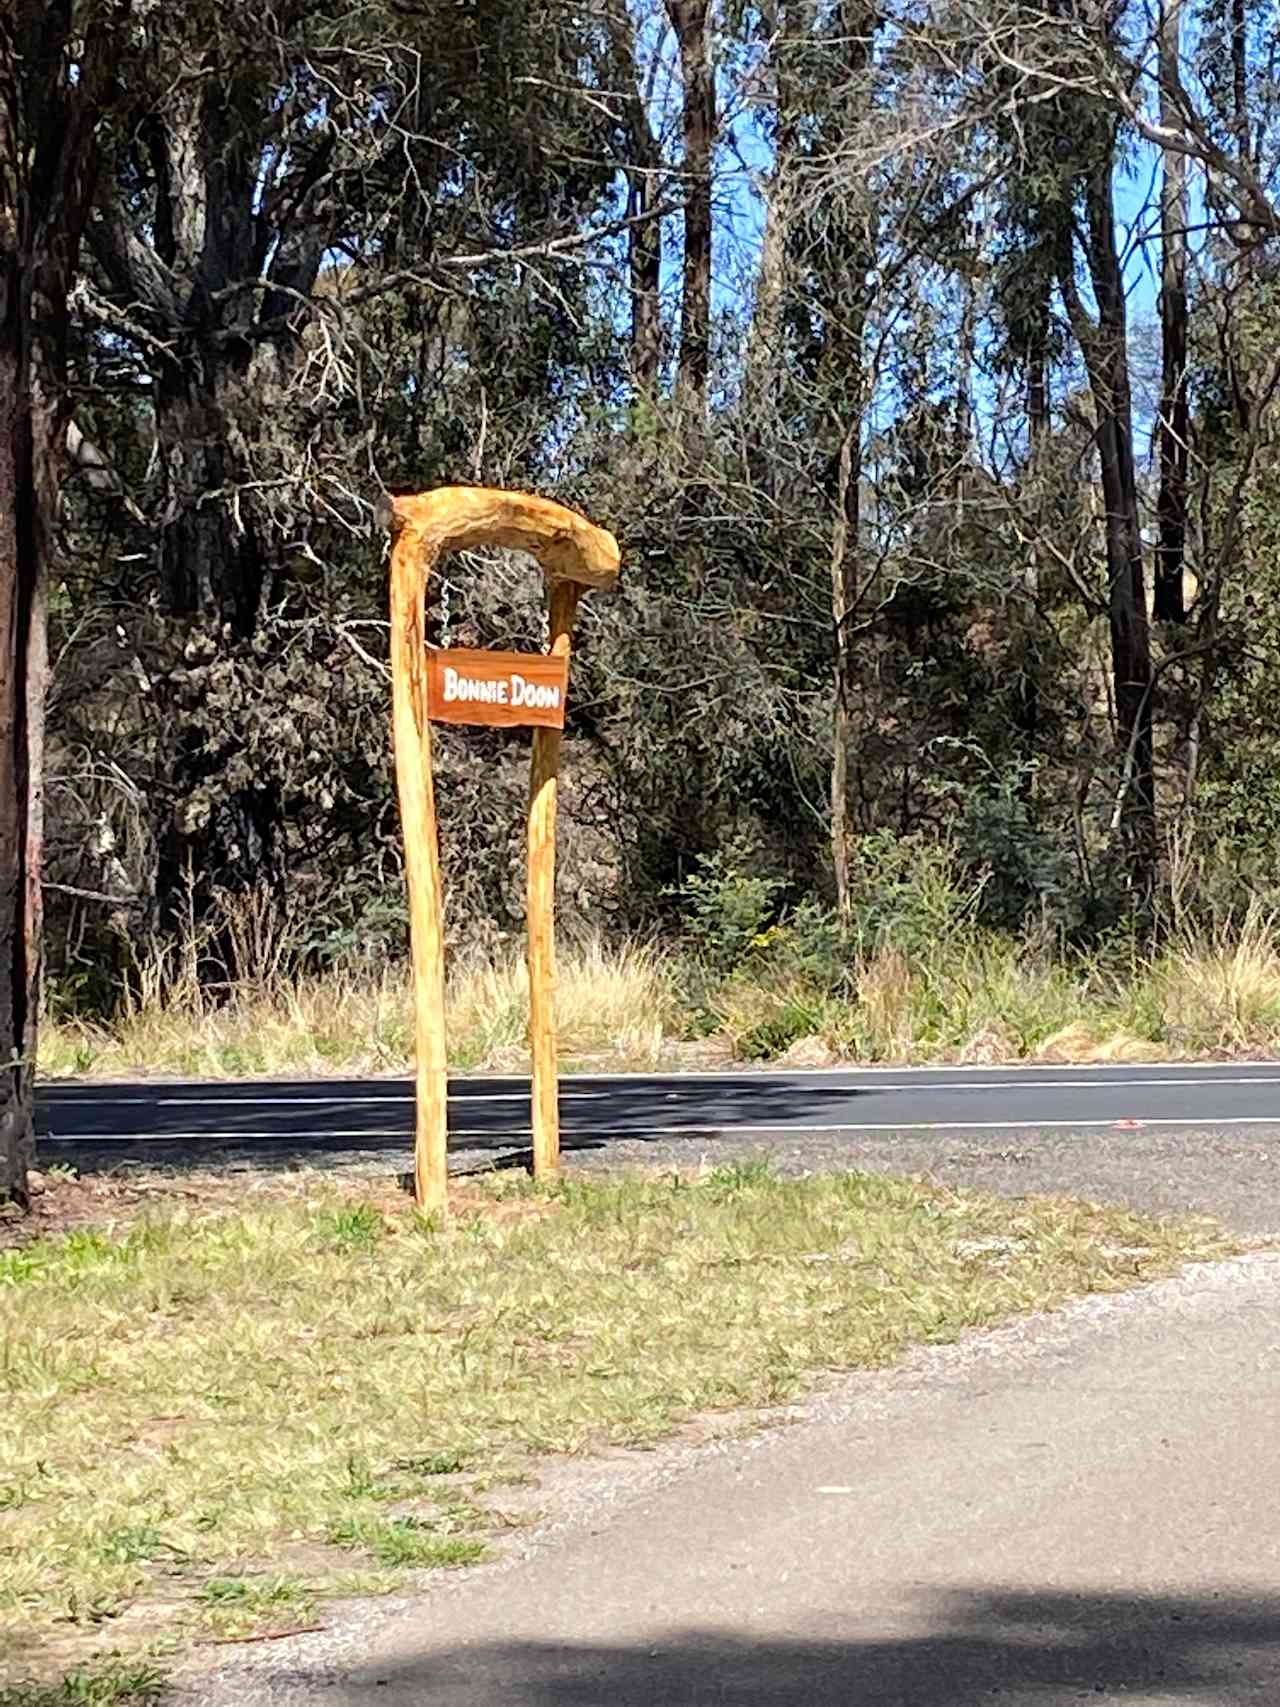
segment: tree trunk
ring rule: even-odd
[[[776,125],[773,166],[768,182],[760,259],[757,272],[753,312],[747,338],[744,384],[748,407],[768,410],[774,402],[783,367],[783,312],[790,282],[788,260],[799,199],[798,143],[806,96],[797,61],[815,29],[812,0],[791,0],[763,18],[763,28],[771,35]]]
[[[853,730],[854,662],[850,632],[858,604],[864,421],[875,379],[868,373],[867,328],[874,288],[867,283],[876,255],[876,210],[864,180],[857,174],[807,200],[803,215],[821,223],[821,264],[812,267],[809,293],[824,324],[822,348],[817,375],[827,417],[843,424],[836,454],[830,563],[830,591],[833,645],[833,725],[830,782],[830,840],[838,911],[848,914],[848,789]],[[844,0],[831,24],[834,46],[849,75],[821,119],[825,133],[818,144],[834,151],[863,124],[870,99],[865,77],[878,18],[862,0]],[[791,102],[790,118],[799,136],[802,89],[797,78],[786,86]],[[792,24],[809,21],[804,8]]]
[[[162,832],[154,881],[156,918],[161,930],[177,932],[208,919],[215,891],[281,882],[285,811],[272,766],[245,763],[246,754],[208,736],[219,712],[205,698],[225,691],[229,677],[256,668],[250,653],[272,585],[274,548],[264,490],[277,470],[258,466],[260,422],[281,404],[302,346],[290,315],[313,290],[324,250],[324,241],[274,208],[275,221],[257,204],[253,133],[231,114],[251,110],[257,85],[225,84],[212,74],[216,53],[200,73],[181,79],[138,131],[138,145],[155,186],[155,218],[143,229],[112,187],[88,233],[112,306],[126,329],[138,320],[156,332],[137,348],[149,368],[163,503],[155,531],[162,612],[172,619],[176,658],[163,782],[170,814]],[[225,932],[208,958],[215,976],[236,971]],[[272,288],[251,292],[243,288],[250,279],[268,279]]]
[[[631,347],[633,380],[637,391],[650,399],[656,394],[660,374],[663,342],[660,293],[662,258],[662,226],[652,212],[656,202],[656,180],[653,170],[641,168],[629,173],[628,214],[639,222],[631,228],[629,263],[632,303]]]
[[[1038,321],[1033,341],[1028,351],[1026,382],[1026,404],[1030,460],[1034,464],[1047,436],[1050,420],[1047,349],[1048,345],[1049,309],[1048,294],[1046,289],[1043,318]]]
[[[1085,191],[1089,272],[1099,317],[1090,322],[1077,296],[1070,253],[1065,256],[1060,281],[1086,365],[1097,418],[1097,434],[1105,515],[1105,542],[1113,683],[1122,756],[1122,778],[1114,817],[1126,844],[1133,882],[1145,907],[1153,900],[1156,880],[1157,837],[1153,761],[1153,676],[1145,592],[1145,579],[1133,444],[1124,283],[1116,244],[1110,155],[1090,171]]]
[[[68,322],[67,298],[89,205],[96,154],[95,128],[106,100],[128,0],[105,5],[88,19],[74,18],[69,0],[19,0],[0,21],[0,627],[4,648],[0,661],[0,1199],[27,1203],[27,1177],[34,1151],[34,1080],[41,965],[44,711],[47,684],[46,587],[65,438],[65,374]]]
[[[629,230],[628,264],[631,299],[631,364],[634,387],[641,396],[654,397],[660,376],[663,346],[661,308],[662,227],[652,210],[657,206],[662,154],[648,117],[635,51],[634,32],[625,0],[617,0],[606,18],[623,98],[627,132],[626,178],[628,190],[628,216],[633,222]]]
[[[1154,589],[1154,614],[1157,620],[1183,623],[1186,619],[1183,579],[1187,525],[1187,496],[1189,413],[1186,384],[1187,346],[1187,208],[1186,157],[1176,149],[1164,150],[1161,207],[1162,237],[1162,284],[1160,305],[1162,337],[1162,394],[1159,419],[1160,481],[1157,510],[1159,530]],[[1179,69],[1182,0],[1165,0],[1159,28],[1159,61],[1163,125],[1173,128],[1178,124],[1174,95]]]
[[[1231,47],[1233,106],[1232,116],[1239,157],[1244,162],[1251,162],[1253,155],[1247,93],[1247,70],[1248,58],[1246,0],[1231,0]]]
[[[1037,507],[1043,504],[1040,473],[1051,421],[1048,354],[1051,318],[1052,275],[1046,274],[1029,330],[1026,348],[1026,406],[1028,445],[1027,473]],[[1027,601],[1026,624],[1028,642],[1017,684],[1017,725],[1021,734],[1024,752],[1029,758],[1037,755],[1041,717],[1040,677],[1034,639],[1041,594],[1041,547],[1035,539],[1027,553],[1022,582]],[[1023,798],[1030,801],[1035,793],[1035,767],[1027,766],[1022,770],[1019,786]]]
[[[794,194],[788,158],[789,150],[787,135],[780,125],[775,163],[769,182],[752,317],[748,332],[744,381],[749,406],[768,408],[782,370],[783,314],[787,280],[787,245]]]
[[[857,178],[843,186],[843,205],[832,213],[839,223],[828,270],[822,277],[818,302],[829,323],[824,363],[829,394],[845,423],[838,454],[831,562],[831,590],[834,648],[834,725],[831,783],[832,845],[839,911],[848,913],[847,802],[855,668],[850,631],[859,599],[859,581],[864,422],[875,383],[868,359],[867,327],[875,296],[867,281],[876,261],[877,216],[866,184]],[[864,122],[871,98],[866,79],[878,16],[863,0],[843,0],[837,18],[840,52],[849,80],[830,116],[833,127],[851,134]]]
[[[683,82],[682,123],[684,150],[684,248],[678,388],[699,412],[705,411],[710,362],[713,208],[713,158],[717,122],[715,80],[709,37],[709,0],[666,0],[668,16],[677,37]]]
[[[842,919],[848,917],[850,907],[848,848],[848,769],[851,717],[852,662],[849,629],[856,593],[857,546],[860,524],[861,445],[862,423],[860,412],[845,432],[840,448],[831,553],[831,599],[834,648],[834,704],[832,760],[830,786],[830,835],[837,908]]]
[[[22,263],[11,230],[4,231],[0,273],[0,630],[7,638],[3,670],[0,674],[0,1074],[0,1201],[27,1202],[27,1173],[34,1156],[33,1098],[40,955],[40,739],[41,735],[43,576],[35,545],[35,492],[31,411],[28,297]]]
[[[662,153],[649,121],[635,49],[635,33],[625,0],[613,0],[607,21],[626,122],[626,216],[633,222],[628,233],[628,267],[631,289],[631,379],[639,395],[654,399],[662,366],[662,226],[653,213],[659,199],[659,175],[662,170]]]
[[[157,445],[167,484],[166,505],[160,539],[161,567],[166,611],[172,616],[198,619],[216,628],[228,627],[234,639],[248,639],[256,630],[267,572],[251,501],[237,502],[235,495],[250,477],[236,465],[229,444],[229,423],[216,384],[207,384],[191,373],[202,364],[194,361],[180,368],[167,364],[155,378],[155,416]]]
[[[225,352],[194,353],[181,369],[168,363],[156,374],[154,403],[158,454],[167,486],[159,546],[163,608],[176,624],[182,655],[171,704],[171,760],[167,781],[171,810],[160,838],[154,883],[156,922],[163,932],[180,937],[210,916],[216,890],[239,892],[283,883],[284,807],[275,782],[241,763],[229,763],[226,744],[209,740],[205,695],[225,691],[224,672],[257,667],[248,657],[269,582],[270,560],[262,547],[249,471],[236,459],[234,426],[226,395],[253,382]],[[215,977],[239,977],[232,939],[221,927],[206,959]],[[221,370],[213,381],[208,376],[214,361]]]

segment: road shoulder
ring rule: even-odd
[[[1143,1700],[1263,1700],[1280,1685],[1280,1447],[1273,1425],[1280,1399],[1280,1254],[1258,1253],[1114,1297],[1094,1297],[951,1345],[913,1353],[893,1370],[841,1378],[784,1416],[791,1426],[752,1436],[559,1468],[541,1492],[549,1516],[500,1562],[445,1583],[419,1601],[349,1608],[329,1632],[281,1642],[182,1685],[180,1707],[312,1701],[479,1707],[480,1703],[764,1701],[974,1703],[999,1689],[1002,1700],[1040,1703],[1145,1691]]]

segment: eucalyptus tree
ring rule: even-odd
[[[154,880],[160,924],[172,926],[218,886],[286,881],[291,816],[306,806],[286,774],[289,750],[308,740],[287,702],[262,719],[264,636],[312,612],[315,588],[359,563],[371,497],[382,482],[421,486],[464,470],[476,478],[535,398],[566,387],[585,316],[585,275],[576,262],[628,215],[614,209],[608,114],[592,79],[609,46],[599,18],[551,0],[461,10],[435,0],[384,0],[352,10],[313,0],[271,0],[254,10],[198,5],[149,13],[142,54],[126,88],[127,107],[86,234],[89,260],[74,294],[89,363],[109,349],[116,381],[139,401],[131,416],[143,435],[130,495],[145,523],[131,543],[133,597],[168,623],[168,655],[148,674],[169,754],[154,782],[160,826]]]
[[[47,603],[67,426],[66,360],[69,325],[68,306],[103,136],[123,59],[132,47],[129,0],[13,0],[0,17],[0,629],[4,650],[0,660],[0,1199],[26,1200],[26,1175],[33,1151],[33,1091],[42,948],[42,879]]]
[[[1228,633],[1219,620],[1223,595],[1237,579],[1243,596],[1253,580],[1248,545],[1256,482],[1267,473],[1267,420],[1275,400],[1274,373],[1255,341],[1257,290],[1272,271],[1280,225],[1280,146],[1273,10],[1246,0],[1217,0],[1193,10],[1166,0],[1160,7],[1072,5],[1060,9],[1061,27],[1052,27],[1041,10],[1013,6],[967,11],[967,31],[1007,82],[1007,115],[1027,114],[1020,135],[1039,140],[1023,154],[1037,176],[1058,157],[1060,178],[1074,186],[1060,247],[1059,285],[1072,330],[1086,360],[1095,407],[1108,535],[1115,693],[1125,762],[1117,805],[1140,869],[1154,860],[1157,787],[1142,780],[1152,742],[1143,707],[1171,726],[1164,745],[1182,755],[1184,786],[1168,795],[1181,830],[1202,769],[1216,674]],[[1117,174],[1123,161],[1146,148],[1160,161],[1160,398],[1156,413],[1158,464],[1151,606],[1164,630],[1153,662],[1144,616],[1146,573],[1140,575],[1141,523],[1128,470],[1133,443],[1123,272],[1114,237]],[[1069,245],[1092,291],[1094,312],[1072,286]],[[1224,436],[1222,401],[1228,400],[1233,430]],[[1134,871],[1149,892],[1156,874]]]

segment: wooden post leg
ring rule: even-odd
[[[528,825],[528,867],[527,910],[532,1096],[533,1169],[536,1179],[554,1176],[559,1166],[559,1138],[554,927],[556,810],[561,730],[536,727],[533,737]],[[549,651],[554,655],[569,655],[575,614],[583,589],[569,581],[552,581],[550,590]]]
[[[415,1009],[416,1082],[415,1200],[424,1209],[443,1209],[447,1202],[447,1052],[445,1022],[442,897],[425,679],[424,593],[429,570],[422,536],[406,526],[396,534],[391,557],[391,656],[393,691],[393,731],[397,782],[405,846]]]

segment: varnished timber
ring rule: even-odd
[[[535,1177],[550,1177],[559,1167],[559,1128],[555,994],[555,842],[561,729],[537,728],[533,734],[527,840],[527,946],[530,1004],[531,1094],[533,1169]],[[584,589],[570,581],[553,581],[549,593],[549,653],[569,660],[575,611]]]
[[[567,657],[574,610],[584,589],[612,587],[618,575],[619,551],[613,536],[551,500],[493,489],[451,487],[414,495],[385,497],[378,506],[378,520],[392,532],[390,605],[395,763],[404,837],[415,995],[416,1091],[415,1196],[422,1208],[442,1208],[447,1200],[447,1054],[445,1024],[442,892],[427,710],[424,605],[427,580],[438,559],[449,550],[495,545],[529,551],[551,580],[551,650],[561,646]],[[529,951],[534,1094],[535,1168],[543,1174],[556,1165],[558,1138],[554,1004],[554,858],[555,802],[560,730],[535,731],[529,818]]]

